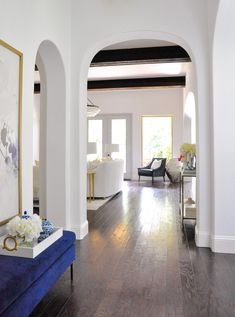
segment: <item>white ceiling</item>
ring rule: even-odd
[[[88,80],[100,80],[117,79],[140,78],[144,78],[174,76],[182,76],[186,74],[185,63],[152,63],[148,64],[143,64],[121,65],[108,66],[90,67],[89,69],[88,76]],[[159,40],[136,40],[128,41],[117,43],[113,45],[105,47],[103,50],[136,48],[153,47],[171,46],[176,45],[175,43]]]
[[[117,43],[106,47],[102,50],[120,49],[136,48],[153,47],[171,46],[176,45],[175,43],[159,40],[130,40],[132,41],[128,41]]]
[[[187,63],[157,63],[155,64],[144,64],[126,65],[110,66],[90,67],[88,73],[88,80],[100,80],[117,79],[140,78],[164,77],[177,76],[185,76],[187,69]]]
[[[34,83],[40,83],[40,76],[39,71],[34,71]]]
[[[144,64],[126,65],[108,66],[90,67],[88,73],[88,80],[101,80],[122,79],[144,78],[163,77],[178,76],[182,76],[186,75],[187,71],[187,67],[188,63],[157,63],[155,64]],[[40,80],[40,76],[38,71],[35,71],[34,76],[34,82],[39,84]]]

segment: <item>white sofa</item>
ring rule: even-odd
[[[113,160],[109,159],[111,160],[104,160],[100,162],[94,170],[95,171],[94,182],[94,197],[99,198],[103,198],[111,196],[116,194],[122,190],[124,175],[124,161],[122,160]],[[89,192],[88,190],[87,193]]]

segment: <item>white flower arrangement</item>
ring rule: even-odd
[[[9,221],[6,227],[7,233],[11,236],[15,237],[22,238],[23,242],[29,243],[36,239],[40,236],[40,232],[42,232],[42,221],[38,215],[34,213],[31,217],[27,216],[28,217],[21,217],[17,216],[13,218],[13,219]]]
[[[184,164],[185,167],[187,164],[187,168],[191,169],[195,169],[196,167],[196,145],[194,144],[188,143],[184,143],[183,145],[182,143],[180,150],[181,152],[180,159]]]

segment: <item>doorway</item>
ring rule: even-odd
[[[194,65],[189,55],[182,46],[162,40],[156,40],[155,45],[149,40],[144,39],[142,40],[129,40],[117,43],[107,46],[97,53],[92,59],[88,73],[88,97],[96,104],[100,107],[100,114],[94,119],[101,120],[101,116],[112,115],[114,113],[121,115],[126,112],[132,115],[131,132],[132,181],[138,180],[138,167],[142,166],[142,152],[141,117],[148,116],[172,117],[171,124],[172,136],[168,143],[171,143],[171,149],[166,149],[169,158],[173,158],[178,161],[181,145],[185,142],[183,129],[184,123],[185,92],[189,90],[196,91],[196,76],[194,70]],[[104,135],[110,138],[111,133],[109,132]],[[101,155],[105,154],[103,149],[100,148]],[[165,100],[168,93],[171,97],[167,100]],[[103,139],[103,133],[102,132],[102,143],[106,143]],[[108,130],[112,130],[110,122]],[[151,58],[147,55],[151,51]],[[171,51],[173,55],[167,55]],[[102,125],[102,131],[106,129]]]
[[[35,84],[34,88],[39,85],[37,93],[37,98],[40,104],[38,107],[38,114],[34,121],[34,157],[37,152],[38,162],[37,175],[34,179],[34,185],[37,179],[39,191],[38,195],[39,203],[39,212],[41,217],[50,219],[56,227],[66,227],[67,218],[66,213],[66,154],[66,113],[65,109],[66,101],[66,91],[65,72],[63,62],[60,53],[55,45],[51,41],[45,40],[39,45],[35,63],[37,66],[40,76],[39,80]]]
[[[98,155],[98,159],[106,156],[105,147],[106,144],[119,144],[119,152],[112,153],[112,159],[124,159],[124,179],[131,179],[132,177],[131,173],[132,169],[132,140],[131,136],[132,124],[132,116],[129,114],[105,114],[101,115],[98,115],[94,118],[88,120],[88,142],[97,142],[97,154],[92,158],[95,159]]]

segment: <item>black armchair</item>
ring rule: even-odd
[[[140,176],[147,176],[152,177],[152,184],[154,181],[154,177],[160,176],[164,177],[163,178],[165,182],[165,174],[166,158],[153,158],[151,162],[148,165],[144,167],[138,168],[138,172],[139,180],[140,182]],[[155,159],[160,160],[162,160],[161,165],[160,167],[155,169],[151,169],[151,166],[153,162]]]

